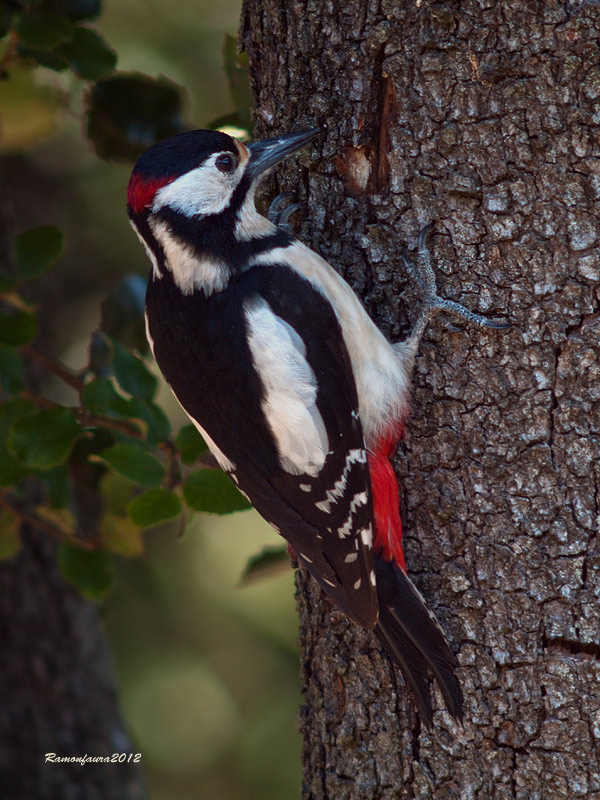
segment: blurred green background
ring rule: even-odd
[[[117,559],[118,580],[102,607],[116,663],[123,711],[153,800],[212,798],[220,800],[282,800],[298,796],[300,780],[300,742],[294,718],[300,701],[292,570],[242,589],[236,586],[248,558],[265,546],[282,541],[252,510],[219,518],[197,515],[182,536],[174,525],[157,527],[145,533],[145,554],[135,559]],[[39,284],[43,345],[75,369],[83,366],[90,331],[99,326],[101,301],[126,272],[148,273],[144,252],[130,230],[125,209],[125,190],[131,165],[106,163],[97,158],[85,136],[85,84],[69,74],[38,69],[11,71],[10,80],[0,82],[0,143],[16,232],[41,224],[58,224],[66,234],[67,251],[57,270]],[[168,5],[154,0],[106,0],[95,26],[119,55],[118,69],[165,77],[186,88],[186,119],[199,128],[233,110],[223,66],[222,48],[225,33],[236,34],[240,9],[238,0],[172,0]],[[186,420],[163,388],[160,401],[173,418],[175,431]]]

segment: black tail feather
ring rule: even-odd
[[[379,622],[374,631],[380,642],[390,657],[400,668],[412,692],[421,715],[426,724],[430,726],[432,722],[432,707],[427,676],[426,663],[419,652],[405,636],[401,642],[397,634],[385,623]]]
[[[432,724],[432,708],[426,673],[426,666],[430,667],[439,685],[450,713],[460,721],[463,716],[463,697],[461,688],[455,672],[457,660],[450,650],[443,631],[419,592],[405,573],[390,562],[376,560],[377,587],[380,606],[379,619],[375,632],[379,640],[393,660],[397,662],[413,692],[421,715],[428,726]]]

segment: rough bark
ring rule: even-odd
[[[117,705],[110,660],[97,609],[78,595],[58,573],[53,544],[46,535],[24,532],[24,547],[17,557],[0,565],[0,761],[0,797],[7,800],[96,800],[143,800],[144,794],[140,786],[138,768],[134,763],[78,763],[46,762],[46,753],[53,753],[60,757],[84,756],[97,757],[132,753],[133,749],[123,728]]]
[[[400,257],[402,246],[413,246],[423,224],[434,222],[433,248],[444,294],[484,313],[510,317],[514,324],[508,333],[471,329],[456,334],[434,323],[425,338],[415,369],[413,413],[397,458],[409,570],[438,615],[457,652],[467,701],[464,728],[452,723],[438,696],[434,730],[421,729],[408,693],[371,636],[346,622],[301,575],[298,579],[305,704],[300,713],[305,772],[303,799],[428,798],[599,798],[600,678],[600,551],[598,543],[600,427],[598,337],[600,146],[600,6],[586,2],[349,0],[344,4],[311,0],[245,0],[241,40],[249,54],[257,104],[258,136],[327,123],[320,152],[280,173],[280,188],[295,190],[308,205],[301,235],[349,279],[384,332],[394,341],[405,335],[414,302]]]

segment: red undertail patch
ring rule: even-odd
[[[373,505],[375,524],[375,549],[386,561],[393,561],[406,573],[406,568],[402,545],[402,525],[399,508],[398,486],[396,477],[389,459],[395,447],[396,443],[402,436],[402,431],[394,431],[379,440],[373,451],[368,453],[368,462],[372,489]]]
[[[157,178],[157,177],[149,178],[140,173],[132,174],[128,187],[127,194],[128,204],[130,208],[134,213],[138,214],[151,207],[156,193],[161,188],[171,182],[175,176]]]

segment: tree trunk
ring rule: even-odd
[[[371,635],[346,622],[301,574],[298,578],[305,704],[300,713],[305,773],[302,798],[318,800],[425,798],[600,798],[598,743],[600,736],[600,549],[598,544],[600,437],[598,333],[600,150],[600,6],[590,2],[380,0],[324,3],[313,0],[245,0],[241,40],[250,57],[258,137],[326,123],[320,154],[286,166],[279,189],[293,189],[307,205],[301,237],[335,265],[354,286],[378,325],[392,341],[406,336],[414,303],[400,254],[427,222],[434,222],[433,249],[442,293],[478,311],[513,320],[511,331],[450,330],[432,323],[416,363],[412,417],[396,460],[405,528],[408,569],[440,619],[458,655],[466,702],[464,728],[452,722],[437,694],[434,729],[422,730],[407,689]]]
[[[0,776],[0,798],[6,800],[144,800],[137,766],[134,762],[88,763],[49,761],[45,756],[52,753],[59,757],[111,757],[134,752],[119,715],[112,675],[112,667],[96,607],[81,598],[59,575],[53,545],[46,535],[24,531],[24,547],[15,558],[0,564]]]

